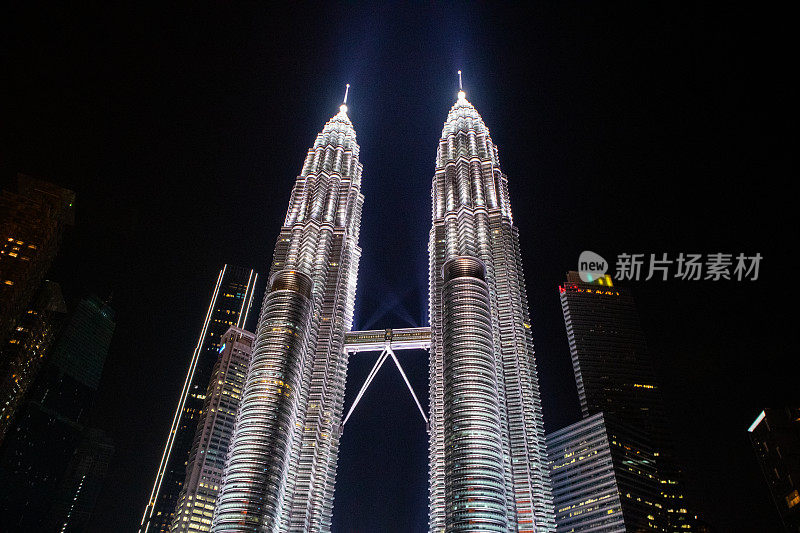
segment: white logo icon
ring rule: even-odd
[[[608,262],[598,254],[590,251],[584,251],[580,254],[579,259],[578,271],[580,277],[583,282],[591,283],[601,278],[606,274],[608,267]]]

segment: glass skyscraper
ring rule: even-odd
[[[325,124],[308,153],[292,192],[287,214],[276,243],[269,281],[258,324],[254,352],[244,389],[225,474],[214,516],[212,531],[260,532],[265,531],[330,531],[347,362],[344,346],[344,333],[351,329],[360,249],[358,243],[363,196],[360,191],[362,169],[355,132],[344,104],[340,111]]]
[[[633,297],[626,289],[615,286],[608,275],[589,283],[583,282],[577,272],[569,272],[565,284],[559,287],[559,291],[582,413],[584,418],[601,412],[622,424],[640,430],[646,435],[655,456],[661,490],[662,503],[668,531],[687,531],[692,529],[692,519],[687,509],[681,473],[677,465],[666,426],[667,422],[660,389],[654,373]]]
[[[558,533],[625,533],[631,531],[665,531],[663,505],[653,452],[649,446],[647,437],[633,429],[618,424],[602,413],[597,413],[551,434],[548,438],[548,451],[552,472],[553,492]]]
[[[226,265],[218,273],[198,340],[190,359],[186,377],[183,384],[153,485],[140,527],[142,533],[165,533],[169,531],[184,481],[191,448],[203,407],[206,390],[218,357],[222,337],[231,325],[243,327],[250,309],[258,275],[252,270]]]
[[[432,227],[429,240],[431,348],[430,353],[430,531],[517,531],[527,533],[553,531],[555,527],[539,389],[518,234],[513,222],[507,178],[500,169],[498,152],[480,115],[461,90],[447,117],[439,143],[432,189]]]

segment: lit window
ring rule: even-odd
[[[787,506],[790,508],[792,508],[799,503],[800,503],[800,495],[797,490],[795,490],[786,496]]]

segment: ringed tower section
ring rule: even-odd
[[[430,357],[430,531],[513,531],[536,533],[555,531],[551,491],[540,398],[518,232],[513,222],[507,177],[501,171],[497,149],[482,118],[461,88],[444,124],[439,144],[432,187],[432,225],[429,242],[431,346]]]
[[[347,361],[344,345],[345,332],[351,330],[358,266],[361,253],[358,243],[363,196],[360,190],[362,169],[354,127],[348,115],[346,98],[338,113],[327,122],[308,151],[300,173],[293,186],[285,219],[278,237],[270,269],[270,280],[258,323],[254,348],[212,525],[213,532],[254,532],[273,531],[322,532],[330,530]]]

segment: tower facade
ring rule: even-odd
[[[507,178],[500,170],[498,152],[480,115],[462,92],[448,114],[438,148],[432,191],[432,227],[429,241],[431,346],[430,355],[430,531],[514,531],[536,533],[555,530],[549,472],[535,359],[517,228],[513,224]]]
[[[269,281],[258,323],[252,359],[244,387],[225,472],[212,523],[212,531],[260,532],[265,531],[317,532],[330,530],[347,362],[343,336],[351,328],[360,250],[358,243],[363,197],[360,190],[362,168],[354,129],[344,104],[338,113],[327,122],[310,149],[292,191],[287,214],[276,243]]]
[[[614,286],[610,277],[606,276],[590,283],[583,282],[577,272],[569,272],[565,283],[559,291],[583,418],[602,412],[606,418],[642,431],[646,435],[655,457],[661,490],[661,501],[657,509],[663,509],[667,531],[692,531],[692,521],[685,502],[683,479],[672,449],[661,393],[647,349],[647,345],[632,295],[626,289]]]
[[[65,226],[74,224],[75,192],[23,174],[18,174],[16,192],[3,190],[0,194],[0,347],[5,344],[20,317],[26,310],[44,278],[60,246]]]
[[[206,390],[218,357],[223,336],[230,326],[244,326],[251,304],[258,277],[257,273],[251,270],[225,264],[218,274],[211,296],[211,300],[201,329],[199,338],[190,359],[187,372],[172,421],[147,505],[139,529],[140,533],[165,533],[169,531],[186,475],[190,452],[199,421],[203,411]]]
[[[186,475],[172,522],[170,533],[196,533],[209,531],[236,417],[255,339],[253,334],[243,329],[231,326],[221,339],[218,358],[213,368],[186,469]]]
[[[765,408],[747,430],[765,479],[768,485],[775,505],[786,531],[791,532],[800,532],[800,408],[794,407]]]
[[[6,433],[13,423],[18,408],[22,403],[26,393],[34,382],[67,316],[67,307],[59,284],[46,280],[42,285],[32,304],[18,321],[5,346],[0,346],[0,445],[3,441]]]
[[[598,413],[548,435],[548,453],[551,466],[557,528],[557,533],[625,533],[629,531],[664,532],[665,526],[661,506],[662,499],[654,456],[646,437],[636,430],[616,423],[602,413]]]
[[[95,399],[115,328],[114,310],[96,296],[81,299],[68,319],[38,375],[26,395],[0,449],[0,485],[15,488],[0,494],[0,531],[37,531],[54,530],[47,527],[47,521],[52,518],[51,504],[61,497],[62,480],[73,475],[68,467],[85,433],[88,414]]]

